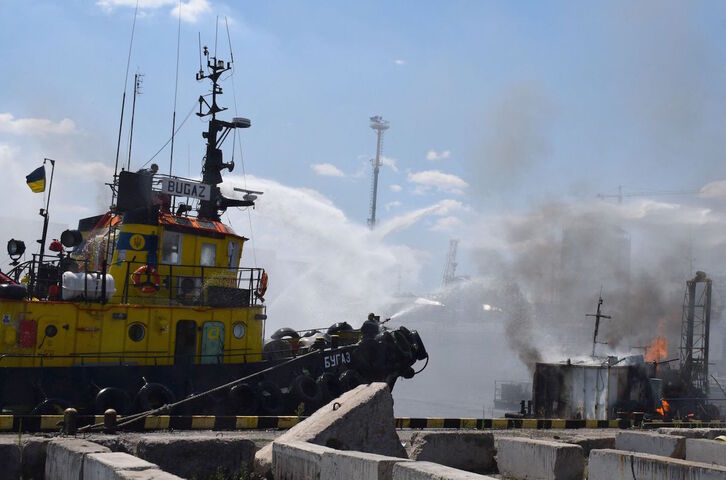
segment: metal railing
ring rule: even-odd
[[[240,307],[261,305],[263,300],[260,294],[264,268],[234,268],[213,266],[161,264],[152,267],[143,262],[125,261],[118,264],[124,272],[122,285],[116,286],[117,290],[121,288],[121,303],[184,305],[222,307]]]
[[[179,305],[225,307],[243,307],[263,304],[262,288],[264,269],[260,268],[222,267],[198,265],[151,264],[135,261],[124,261],[115,263],[106,271],[89,269],[89,260],[74,260],[67,256],[44,255],[44,261],[40,263],[35,253],[31,260],[21,263],[8,272],[8,276],[18,282],[22,282],[23,274],[27,275],[27,298],[82,301],[92,303],[107,303],[106,298],[111,286],[106,284],[105,275],[114,270],[114,303],[151,305]],[[83,287],[73,298],[63,296],[63,274],[67,271],[84,274]],[[97,274],[101,280],[101,295],[96,291],[98,286],[89,285],[89,274]]]

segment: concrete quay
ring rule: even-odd
[[[726,442],[711,440],[718,431],[700,428],[698,432],[676,430],[660,431],[592,429],[485,430],[395,430],[391,395],[385,384],[369,384],[353,389],[286,431],[215,431],[91,434],[71,436],[14,434],[0,435],[0,480],[7,479],[161,479],[193,478],[197,480],[240,479],[258,480],[262,478],[284,480],[308,479],[423,480],[505,478],[511,480],[562,479],[583,480],[609,478],[645,478],[688,478],[692,480],[726,478],[725,454]]]

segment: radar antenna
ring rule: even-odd
[[[204,160],[202,172],[202,182],[211,185],[211,196],[209,200],[200,200],[199,217],[219,221],[221,212],[225,211],[228,207],[243,206],[251,206],[255,203],[248,198],[242,199],[230,199],[223,196],[217,186],[222,183],[221,171],[226,168],[231,172],[234,168],[234,161],[227,163],[223,162],[222,150],[219,148],[232,130],[236,128],[249,128],[251,124],[250,120],[245,118],[235,118],[230,122],[217,119],[215,115],[228,109],[217,105],[217,95],[222,95],[222,89],[218,82],[221,75],[232,68],[231,63],[210,55],[207,45],[203,49],[203,54],[207,60],[207,74],[201,67],[196,76],[197,81],[209,78],[212,82],[211,105],[203,94],[199,98],[199,111],[196,115],[202,118],[211,116],[208,122],[208,130],[201,135],[207,140],[206,153]]]

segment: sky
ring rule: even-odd
[[[199,41],[235,66],[223,83],[223,118],[250,117],[253,126],[225,145],[225,161],[234,158],[237,167],[226,176],[227,183],[265,191],[252,211],[230,211],[224,218],[240,233],[252,239],[246,250],[246,265],[272,265],[269,308],[285,319],[298,314],[307,326],[339,315],[381,307],[393,293],[431,294],[440,287],[450,239],[459,239],[457,274],[476,279],[496,277],[516,282],[534,303],[551,282],[543,266],[560,263],[562,230],[584,222],[605,229],[624,228],[630,237],[631,278],[668,279],[668,287],[657,295],[677,306],[682,299],[682,284],[697,268],[725,277],[722,249],[725,226],[726,166],[724,158],[726,95],[726,5],[718,2],[633,1],[553,2],[456,1],[331,2],[183,0],[166,0],[139,0],[127,79],[125,75],[136,0],[0,2],[0,61],[4,67],[0,92],[0,185],[5,193],[0,242],[16,235],[31,245],[45,196],[31,193],[23,179],[47,157],[57,159],[50,217],[58,232],[83,217],[104,213],[111,199],[107,185],[114,171],[122,95],[127,92],[119,165],[135,170],[147,164],[170,137],[177,87],[175,148],[172,174],[199,179],[204,148],[201,121],[190,113],[208,86],[193,79],[199,68]],[[378,114],[391,123],[384,136],[376,230],[367,230],[375,139],[368,120]],[[137,98],[133,142],[129,161],[129,117],[135,72],[143,73],[142,94]],[[169,147],[152,160],[169,172]],[[597,285],[586,282],[588,306],[597,296]],[[601,279],[604,290],[621,291],[620,286]],[[621,205],[615,196],[620,186],[625,196]],[[7,269],[8,258],[0,254],[0,268]],[[578,303],[574,316],[588,308]]]

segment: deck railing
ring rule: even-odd
[[[113,265],[114,277],[113,295],[111,288],[104,279],[107,272],[90,269],[88,260],[73,260],[67,256],[59,257],[45,254],[43,262],[39,264],[38,255],[33,255],[32,260],[20,264],[6,274],[12,279],[27,285],[27,297],[54,300],[69,300],[93,303],[106,303],[106,297],[113,303],[153,305],[183,305],[225,307],[239,307],[261,305],[264,301],[262,288],[264,268],[225,267],[177,264],[151,264],[135,261],[122,261]],[[87,274],[83,278],[83,285],[72,298],[63,292],[63,274],[67,271]],[[88,274],[97,274],[101,283],[97,285],[89,284]]]

